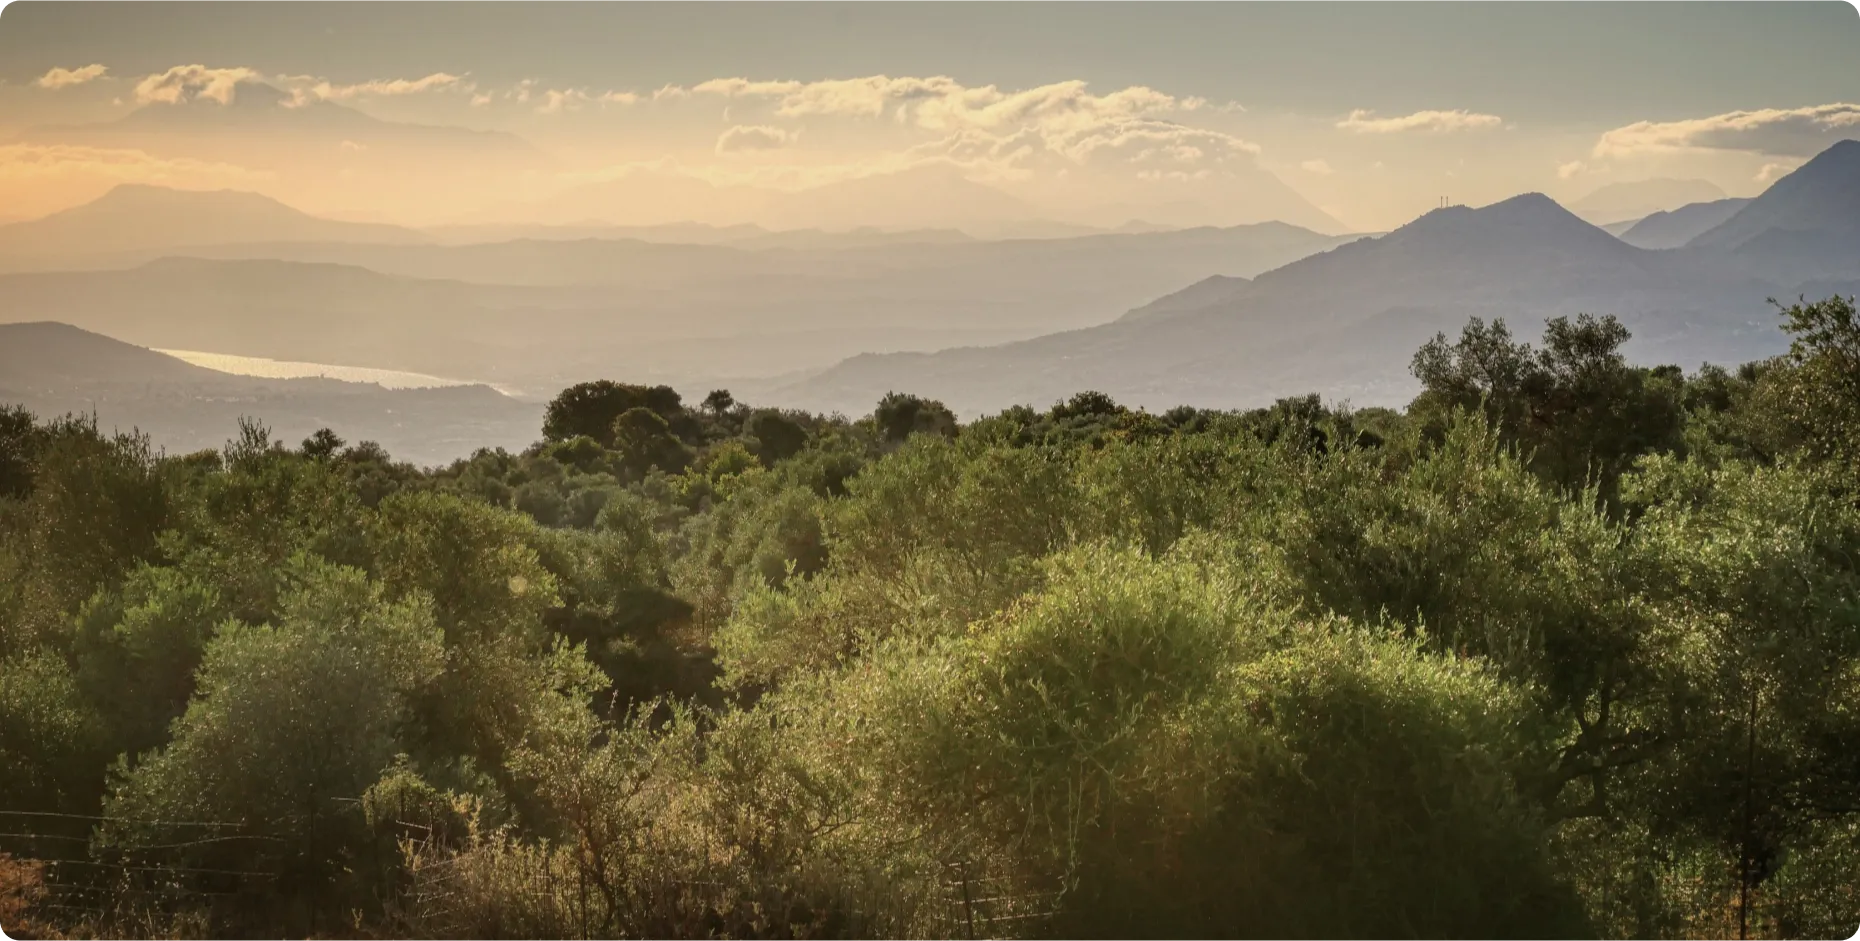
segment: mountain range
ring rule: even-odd
[[[125,189],[63,214],[1,228],[0,323],[57,320],[143,346],[379,367],[505,383],[542,397],[584,378],[671,382],[693,395],[724,385],[753,401],[860,415],[889,390],[937,397],[968,416],[1021,402],[1040,406],[1088,388],[1135,406],[1249,406],[1309,390],[1361,404],[1402,404],[1414,390],[1407,357],[1435,332],[1456,332],[1469,317],[1505,318],[1520,335],[1533,335],[1546,316],[1617,314],[1635,334],[1627,352],[1641,362],[1738,362],[1778,352],[1784,342],[1766,298],[1855,291],[1860,279],[1860,141],[1835,144],[1751,201],[1715,200],[1652,215],[1612,236],[1540,194],[1431,212],[1385,235],[1334,237],[1284,224],[1109,233],[1046,239],[981,239],[947,228],[831,232],[678,225],[644,229],[531,230],[524,238],[472,241],[519,232],[414,229],[317,219],[255,194]],[[159,424],[202,396],[158,391],[211,384],[197,373],[145,380],[137,394],[104,378],[140,375],[97,347],[86,373],[18,391],[26,360],[0,361],[0,391],[72,408],[59,384],[106,390],[116,409],[142,397],[170,411],[138,413]],[[222,397],[296,415],[286,400],[327,400],[312,380],[268,380]],[[6,338],[47,361],[72,356],[65,344]],[[441,408],[430,416],[436,429],[457,424]]]
[[[765,379],[828,366],[853,354],[1000,342],[1101,322],[1212,271],[1249,277],[1342,241],[1285,224],[1101,234],[1063,239],[978,240],[940,229],[900,233],[733,230],[727,244],[681,244],[617,238],[567,238],[440,245],[411,230],[318,220],[256,195],[169,192],[159,199],[131,189],[17,229],[19,241],[45,251],[121,243],[126,229],[151,239],[177,234],[172,244],[91,254],[0,254],[0,311],[0,321],[59,320],[149,346],[428,372],[540,388],[622,370],[682,384]],[[236,242],[202,246],[193,233],[222,227],[226,201],[242,208]]]
[[[1255,406],[1306,389],[1364,405],[1400,405],[1414,392],[1407,356],[1436,332],[1455,332],[1472,316],[1507,319],[1519,333],[1532,334],[1546,317],[1587,313],[1618,315],[1636,335],[1628,350],[1636,359],[1694,366],[1703,361],[1736,362],[1772,354],[1784,345],[1766,298],[1855,290],[1860,273],[1849,207],[1860,192],[1860,142],[1835,145],[1684,247],[1664,252],[1637,248],[1593,226],[1540,194],[1529,194],[1477,209],[1438,209],[1382,237],[1360,239],[1249,279],[1208,279],[1134,310],[1114,323],[1002,345],[919,354],[860,356],[779,391],[796,406],[828,410],[870,402],[892,389],[937,397],[968,415],[1020,402],[1043,406],[1082,389],[1098,389],[1132,406]],[[1815,266],[1798,263],[1809,246]]]
[[[1655,249],[1677,248],[1687,244],[1700,235],[1722,224],[1752,201],[1747,198],[1728,198],[1706,202],[1692,203],[1670,211],[1656,212],[1627,224],[1618,235],[1623,241],[1640,248]]]

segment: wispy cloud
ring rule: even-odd
[[[108,71],[107,66],[100,64],[93,64],[74,69],[54,67],[31,84],[43,89],[54,90],[86,83],[104,77]]]
[[[1357,133],[1385,134],[1418,131],[1439,133],[1500,127],[1504,119],[1495,115],[1476,113],[1463,110],[1429,110],[1396,117],[1376,118],[1371,111],[1359,109],[1351,112],[1349,116],[1336,124],[1337,128]]]
[[[527,102],[532,97],[540,97],[541,103],[534,109],[541,114],[558,114],[577,110],[589,103],[605,105],[612,104],[625,106],[637,103],[640,99],[639,94],[622,91],[592,92],[584,89],[534,89],[530,84],[519,84],[517,98],[518,102]]]
[[[1692,149],[1741,151],[1772,156],[1804,157],[1814,155],[1839,138],[1860,136],[1860,104],[1834,103],[1800,108],[1735,111],[1703,118],[1665,122],[1641,121],[1605,132],[1598,141],[1593,152],[1599,157]]]
[[[1754,180],[1761,184],[1769,184],[1792,172],[1800,166],[1801,161],[1791,161],[1787,162],[1770,162],[1763,165],[1755,175]]]
[[[715,146],[716,153],[722,154],[780,149],[791,145],[796,135],[792,132],[778,127],[738,125],[730,128],[720,135]]]
[[[211,68],[198,64],[171,67],[164,72],[150,75],[141,80],[134,89],[137,103],[176,103],[195,98],[207,99],[223,104],[232,103],[238,83],[262,81],[263,75],[249,68]]]
[[[1335,171],[1327,161],[1322,159],[1305,160],[1300,165],[1301,169],[1312,174],[1322,176],[1332,175]]]
[[[1588,166],[1582,161],[1578,160],[1560,164],[1557,169],[1557,178],[1565,180],[1570,179],[1587,170]]]
[[[463,76],[440,72],[413,79],[379,79],[351,84],[338,84],[325,79],[308,76],[288,76],[278,78],[278,84],[292,93],[292,104],[300,105],[314,101],[341,101],[381,97],[404,96],[435,92],[450,92],[471,93],[477,88]]]

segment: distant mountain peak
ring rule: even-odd
[[[144,183],[120,183],[86,205],[163,206],[170,206],[200,203],[263,205],[294,213],[298,211],[271,197],[252,191],[227,188],[205,189],[191,189]]]
[[[1694,238],[1689,245],[1733,250],[1768,233],[1813,233],[1860,236],[1860,140],[1846,139],[1833,144],[1789,174],[1781,178],[1729,219]]]
[[[254,242],[337,241],[415,243],[429,240],[419,232],[390,225],[343,222],[318,218],[261,193],[234,189],[197,190],[136,183],[119,184],[92,201],[34,220],[0,226],[0,255],[39,256],[91,254]]]
[[[1693,203],[1714,201],[1726,198],[1728,194],[1716,184],[1702,179],[1651,178],[1610,183],[1570,202],[1567,207],[1578,216],[1599,225],[1642,218],[1654,212],[1670,210]]]
[[[1703,232],[1722,223],[1751,202],[1749,198],[1731,198],[1717,201],[1693,203],[1670,211],[1656,212],[1637,221],[1627,228],[1618,232],[1618,237],[1628,244],[1647,249],[1668,249],[1682,246]]]
[[[1603,237],[1612,241],[1613,237],[1580,218],[1544,193],[1532,192],[1515,196],[1481,207],[1452,206],[1433,210],[1390,233],[1390,237],[1410,238],[1482,233],[1495,235],[1502,231],[1531,232],[1545,234],[1557,232],[1570,233],[1582,238]]]

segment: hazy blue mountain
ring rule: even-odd
[[[1860,279],[1860,140],[1839,142],[1782,179],[1723,223],[1697,236],[1685,247],[1687,252],[1713,256],[1720,266],[1746,271],[1783,282]]]
[[[1811,234],[1860,242],[1860,140],[1846,140],[1836,143],[1776,183],[1729,218],[1690,241],[1694,247],[1737,250],[1772,232]]]
[[[191,250],[195,258],[155,259],[120,253],[96,263],[139,264],[138,268],[24,273],[0,277],[0,321],[58,320],[152,347],[406,370],[542,389],[595,375],[647,375],[673,383],[777,376],[826,367],[857,353],[922,350],[1014,340],[1108,321],[1157,296],[1214,273],[1245,277],[1335,245],[1339,240],[1286,225],[1269,225],[1036,240],[869,243],[806,249],[660,244],[631,240],[521,241],[472,245],[366,245],[346,242],[260,243]]]
[[[1181,403],[1228,407],[1258,405],[1290,392],[1310,390],[1362,404],[1400,404],[1414,392],[1407,368],[1412,351],[1437,331],[1456,332],[1470,316],[1505,319],[1523,334],[1534,334],[1546,317],[1586,312],[1619,315],[1637,334],[1630,350],[1639,357],[1696,366],[1701,360],[1738,361],[1777,351],[1781,339],[1764,298],[1782,294],[1785,285],[1714,265],[1711,259],[1687,252],[1655,252],[1636,248],[1583,221],[1542,195],[1528,194],[1485,207],[1438,209],[1384,236],[1357,240],[1246,280],[1210,278],[1139,308],[1115,323],[1010,344],[918,354],[858,357],[782,390],[789,405],[852,410],[894,389],[938,397],[970,415],[1020,402],[1043,406],[1081,389],[1100,389],[1129,404],[1159,408]]]
[[[176,454],[222,445],[237,432],[237,420],[246,416],[268,424],[277,438],[293,445],[319,428],[329,427],[351,442],[375,440],[397,458],[431,466],[464,457],[479,447],[522,448],[539,437],[542,405],[513,399],[482,385],[429,389],[386,390],[377,385],[322,379],[255,379],[197,367],[165,354],[59,323],[0,324],[0,403],[24,406],[43,417],[94,413],[102,427],[146,432],[157,446]]]
[[[1690,179],[1653,178],[1607,184],[1569,203],[1569,208],[1574,214],[1597,225],[1642,218],[1657,211],[1668,211],[1693,203],[1720,200],[1729,196],[1720,187],[1706,180]]]
[[[113,252],[146,251],[166,252],[197,246],[288,241],[337,241],[359,243],[417,243],[428,239],[417,231],[389,225],[335,221],[311,216],[264,195],[236,190],[184,190],[124,183],[91,202],[33,220],[0,226],[0,255],[36,260]]]
[[[523,240],[550,241],[571,241],[591,239],[624,239],[668,244],[719,245],[749,249],[782,248],[811,249],[849,248],[883,244],[916,244],[973,241],[974,237],[956,229],[910,229],[894,230],[869,227],[832,231],[816,229],[774,230],[751,224],[717,226],[695,223],[675,223],[645,226],[625,226],[593,222],[581,224],[550,225],[464,224],[429,227],[424,230],[439,243],[459,245]],[[1090,231],[1072,234],[1098,234]]]
[[[1702,233],[1724,222],[1753,200],[1746,198],[1728,198],[1708,202],[1694,203],[1669,211],[1657,212],[1635,222],[1616,235],[1629,244],[1645,249],[1668,249],[1683,246]]]

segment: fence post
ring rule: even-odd
[[[976,937],[973,908],[970,889],[967,862],[963,861],[958,863],[967,931],[967,938],[971,941],[975,941]]]

